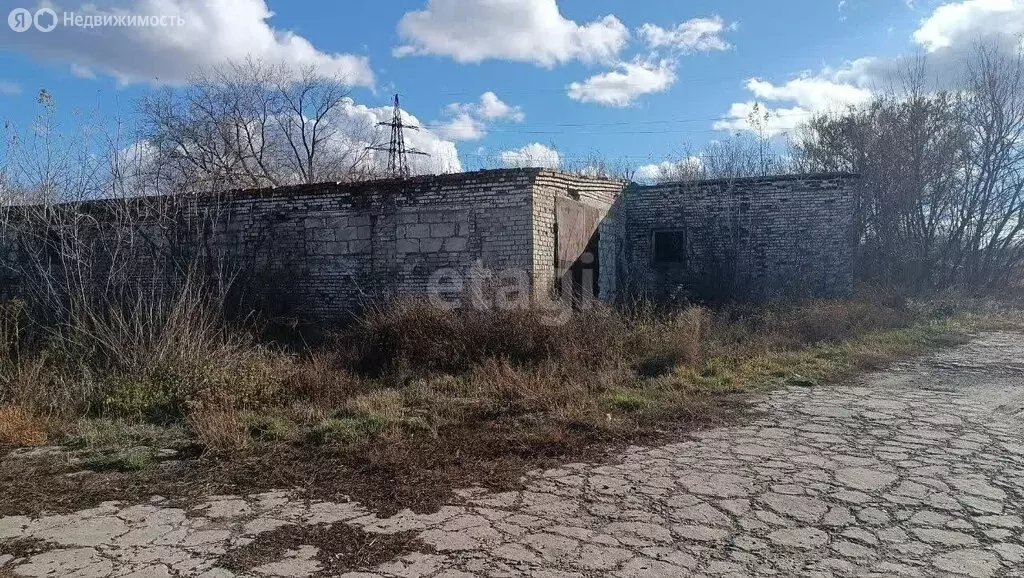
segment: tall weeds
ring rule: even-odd
[[[228,395],[242,403],[261,403],[273,397],[282,379],[280,368],[287,362],[279,352],[256,343],[246,331],[230,330],[220,315],[222,304],[195,282],[188,279],[175,294],[162,299],[142,296],[120,302],[81,300],[72,301],[66,321],[37,329],[36,349],[2,373],[0,397],[49,414],[102,414],[156,421],[174,421],[183,419],[190,401],[214,394]]]
[[[442,435],[444,431],[497,429],[527,435],[535,426],[555,437],[583,431],[618,431],[653,416],[692,415],[701,391],[732,391],[766,375],[785,375],[801,362],[800,351],[819,343],[850,340],[871,331],[906,325],[915,318],[909,310],[858,302],[812,301],[796,305],[734,306],[713,310],[695,306],[667,312],[645,304],[625,311],[604,305],[573,315],[566,324],[554,324],[539,310],[504,311],[446,310],[416,299],[370,308],[359,321],[314,348],[294,353],[259,342],[256,331],[225,322],[222,300],[199,284],[188,282],[169,298],[73,303],[67,321],[18,333],[17,354],[11,354],[10,337],[0,369],[0,402],[21,425],[4,435],[26,441],[26,432],[39,431],[37,416],[75,420],[85,416],[186,427],[206,447],[227,451],[282,440],[348,444],[375,436]]]

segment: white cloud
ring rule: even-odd
[[[641,95],[664,92],[676,81],[675,62],[664,60],[656,63],[640,62],[620,63],[617,70],[592,76],[583,82],[574,82],[568,86],[568,97],[578,101],[621,107],[630,105]]]
[[[762,133],[767,137],[772,137],[791,132],[797,126],[812,117],[813,111],[800,107],[772,107],[760,102],[748,101],[749,102],[733,103],[725,117],[713,123],[713,129],[723,131],[753,131]]]
[[[673,29],[667,30],[649,23],[642,25],[637,31],[639,36],[652,48],[671,47],[685,54],[695,52],[722,51],[731,49],[732,45],[722,38],[721,34],[727,30],[733,29],[735,25],[727,26],[720,16],[715,15],[711,17],[691,19],[680,24]]]
[[[503,165],[510,168],[536,167],[547,168],[558,168],[561,164],[561,156],[557,151],[542,144],[538,143],[531,143],[521,148],[502,152],[499,157]]]
[[[520,107],[510,105],[504,102],[493,92],[488,91],[482,94],[478,103],[451,103],[446,108],[446,113],[451,116],[450,120],[436,125],[436,129],[447,138],[458,141],[478,140],[486,136],[487,122],[501,121],[518,122],[525,120],[525,116]]]
[[[486,120],[506,120],[516,122],[522,122],[526,118],[520,107],[510,105],[504,102],[493,92],[488,91],[481,95],[478,103],[453,103],[445,107],[450,114],[468,114],[474,117]]]
[[[440,134],[446,138],[457,141],[469,141],[483,139],[487,134],[485,124],[467,113],[459,113],[448,121],[438,124],[435,128]]]
[[[519,106],[511,106],[500,100],[494,92],[486,92],[481,95],[480,102],[476,109],[483,118],[490,120],[510,120],[516,122],[521,122],[525,119],[525,115]]]
[[[652,182],[658,180],[661,176],[674,168],[675,164],[668,161],[658,163],[643,165],[637,168],[635,178],[641,182]]]
[[[343,53],[327,53],[316,48],[309,40],[290,31],[273,28],[269,22],[273,14],[263,0],[222,0],[198,2],[191,0],[126,0],[117,6],[100,8],[94,4],[71,5],[45,0],[45,4],[59,12],[72,12],[84,16],[107,15],[146,15],[180,17],[181,26],[80,28],[60,26],[50,33],[32,32],[0,35],[0,48],[21,52],[37,57],[70,63],[78,74],[86,71],[110,73],[122,82],[180,83],[197,70],[251,57],[291,68],[314,65],[321,73],[339,76],[352,86],[374,86],[374,75],[366,57]]]
[[[688,156],[678,161],[666,161],[643,165],[637,168],[634,178],[640,183],[649,183],[677,179],[699,175],[703,169],[703,161],[697,156]]]
[[[940,90],[953,88],[962,77],[965,65],[979,44],[1014,52],[1024,46],[1021,39],[1024,34],[1024,0],[961,0],[945,3],[932,10],[913,33],[911,40],[928,54],[922,62],[914,56],[881,57],[867,56],[850,61],[839,67],[826,67],[813,75],[806,73],[779,86],[756,78],[749,80],[745,86],[755,99],[732,104],[725,120],[716,121],[713,126],[720,130],[749,130],[753,128],[747,120],[755,102],[761,101],[761,112],[768,111],[771,117],[760,125],[768,134],[777,134],[797,125],[811,114],[866,102],[875,91],[900,86],[900,78],[913,69],[926,83],[925,90]]]
[[[7,81],[0,81],[0,95],[5,95],[10,96],[20,94],[22,91],[21,86],[16,83]]]
[[[682,56],[696,52],[723,51],[733,47],[720,36],[724,31],[734,29],[735,25],[727,26],[722,18],[717,16],[690,19],[668,30],[647,22],[636,31],[651,51],[646,57],[638,56],[631,61],[615,62],[613,70],[591,76],[582,82],[573,82],[568,87],[568,97],[578,101],[620,107],[631,106],[641,95],[665,92],[676,82],[676,68]],[[667,47],[669,58],[659,58],[659,51]]]
[[[746,87],[757,98],[769,101],[783,101],[794,102],[802,108],[817,110],[860,104],[869,101],[872,95],[870,90],[848,84],[844,84],[817,77],[801,76],[780,85],[754,78],[748,80]]]
[[[403,110],[403,123],[422,127],[419,131],[406,131],[404,135],[407,147],[426,153],[430,156],[409,155],[410,168],[414,174],[430,174],[454,172],[461,172],[462,168],[455,143],[429,128],[423,126],[418,118]],[[376,141],[386,143],[389,135],[383,133],[390,128],[377,126],[377,122],[390,122],[393,114],[393,108],[389,106],[377,107],[369,107],[354,102],[348,99],[340,112],[344,116],[346,129],[341,130],[337,141],[334,145],[345,150],[365,147],[370,144],[369,135],[365,134],[366,127],[373,127],[378,131]],[[387,152],[372,152],[374,164],[382,168],[387,160]]]
[[[724,118],[713,123],[713,129],[726,131],[757,130],[768,136],[774,136],[788,132],[817,113],[840,110],[848,106],[866,103],[872,98],[872,90],[820,77],[804,75],[779,85],[756,78],[748,79],[746,89],[757,99],[732,104]]]
[[[930,52],[976,41],[983,35],[1000,34],[1014,36],[1024,33],[1024,0],[965,0],[939,6],[932,14],[923,21],[913,35],[914,41]]]
[[[406,13],[398,24],[398,33],[406,43],[393,50],[394,56],[423,55],[448,56],[461,63],[477,63],[489,59],[497,59],[527,62],[546,67],[571,61],[596,62],[611,61],[624,48],[629,39],[629,31],[616,17],[609,15],[582,25],[562,16],[555,0],[429,0],[425,9]]]

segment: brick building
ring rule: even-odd
[[[472,301],[526,303],[559,293],[610,299],[645,296],[657,299],[728,296],[759,298],[796,291],[827,296],[850,291],[854,240],[849,237],[852,212],[851,176],[827,175],[728,180],[646,186],[538,169],[508,169],[348,184],[323,184],[234,191],[211,197],[151,197],[130,201],[133,225],[142,230],[130,274],[147,283],[166,273],[174,250],[203,251],[206,260],[247,275],[239,277],[282,313],[314,319],[334,319],[382,298],[430,294],[458,304]],[[102,201],[76,205],[76,211],[96,215],[96,234],[111,244],[120,244],[102,224],[115,203]],[[0,258],[16,259],[18,235],[6,234]]]

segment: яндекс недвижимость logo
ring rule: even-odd
[[[25,32],[34,26],[39,32],[49,32],[56,28],[58,24],[58,15],[53,9],[47,8],[42,8],[33,13],[29,10],[24,8],[16,8],[9,13],[8,19],[8,23],[11,29],[16,32]]]
[[[128,14],[121,12],[107,13],[91,11],[87,13],[64,12],[62,19],[52,8],[42,8],[33,12],[24,8],[15,8],[8,14],[8,23],[13,32],[24,33],[33,28],[41,32],[52,32],[61,22],[65,27],[82,28],[121,27],[146,27],[183,26],[186,21],[179,15]]]

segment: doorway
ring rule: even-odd
[[[575,200],[558,197],[555,203],[556,222],[555,247],[557,290],[564,298],[571,298],[574,303],[598,297],[599,289],[599,272],[600,268],[599,247],[600,240],[599,227],[601,214],[599,209],[585,205]]]

